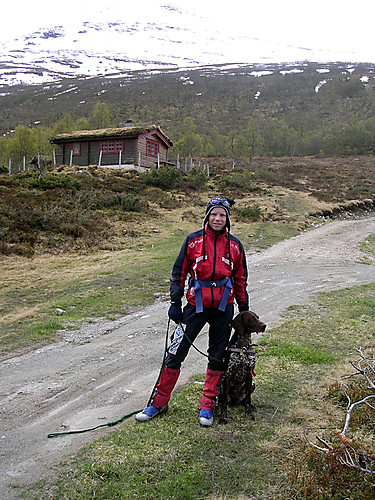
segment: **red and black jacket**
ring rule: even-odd
[[[201,229],[188,235],[183,244],[173,267],[170,288],[171,302],[181,302],[184,292],[186,278],[190,276],[186,297],[189,304],[196,305],[195,292],[193,284],[194,280],[204,281],[221,282],[227,278],[231,279],[232,287],[227,304],[232,303],[235,299],[240,310],[249,310],[249,300],[247,290],[247,269],[246,258],[242,243],[226,230],[219,232],[213,230],[207,225],[205,229]],[[224,286],[206,286],[201,289],[203,308],[218,308],[224,292]]]

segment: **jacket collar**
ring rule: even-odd
[[[221,231],[217,231],[213,230],[208,224],[205,226],[205,230],[206,234],[213,236],[218,236],[225,235],[228,231],[227,232],[227,227],[224,227]]]

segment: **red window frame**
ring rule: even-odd
[[[148,138],[146,140],[146,156],[157,157],[159,152],[159,142],[155,140]]]
[[[124,140],[122,139],[110,139],[106,140],[100,141],[100,151],[104,154],[114,154],[125,151],[124,150]]]
[[[73,152],[73,156],[80,156],[81,154],[81,143],[79,142],[73,142],[71,145],[71,151]]]

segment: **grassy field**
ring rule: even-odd
[[[98,318],[112,319],[130,312],[136,307],[143,306],[154,300],[157,293],[166,293],[167,289],[166,283],[172,263],[172,252],[177,253],[180,242],[171,238],[166,241],[160,241],[156,244],[143,247],[143,251],[127,252],[104,252],[86,255],[50,256],[39,256],[28,262],[18,257],[8,260],[3,268],[3,286],[0,292],[3,314],[0,324],[1,348],[2,353],[18,348],[32,345],[36,342],[50,341],[56,338],[57,332],[63,328],[76,327],[83,321],[89,321]]]
[[[199,374],[173,397],[168,413],[143,425],[130,419],[119,428],[67,460],[56,469],[59,479],[46,483],[38,483],[24,493],[24,498],[85,499],[128,499],[151,498],[192,499],[317,499],[373,499],[375,492],[375,477],[341,465],[338,460],[341,442],[334,439],[333,428],[342,429],[345,418],[346,400],[343,387],[335,379],[352,371],[348,361],[356,359],[351,353],[360,345],[368,355],[374,356],[375,284],[320,295],[311,305],[291,308],[283,324],[264,335],[257,349],[256,384],[253,400],[257,409],[254,420],[246,419],[242,407],[229,408],[229,424],[221,425],[216,422],[212,428],[200,428],[197,417],[204,374]],[[362,408],[355,412],[348,435],[353,441],[352,446],[374,456],[374,409]],[[303,434],[318,444],[316,434],[331,444],[338,453],[329,457],[309,445]],[[357,380],[346,381],[346,391],[352,397],[358,396],[360,384]]]
[[[151,237],[138,238],[136,243],[130,240],[123,250],[60,254],[54,255],[46,254],[38,255],[29,260],[19,256],[5,257],[0,264],[2,272],[0,294],[0,356],[15,350],[53,341],[58,338],[63,329],[76,328],[83,322],[94,321],[98,318],[112,320],[152,303],[159,296],[169,296],[169,278],[173,263],[186,233],[181,229],[171,232],[168,220],[164,220],[154,224],[158,232]],[[255,223],[246,227],[246,231],[239,224],[240,236],[242,229],[244,243],[248,248],[259,249],[264,248],[275,242],[299,233],[297,229],[285,224],[276,223]],[[192,222],[183,225],[187,232],[197,227]]]
[[[9,191],[14,191],[15,204],[20,203],[15,193],[21,189],[30,213],[27,218],[17,219],[19,207],[15,206],[0,221],[3,225],[8,224],[7,238],[0,239],[0,249],[12,253],[0,255],[1,276],[0,299],[0,356],[18,349],[58,340],[61,330],[78,327],[82,322],[93,321],[98,318],[113,319],[150,304],[158,296],[168,294],[170,274],[173,262],[187,233],[201,227],[206,200],[213,194],[205,190],[195,193],[168,192],[152,187],[148,189],[147,211],[124,213],[121,204],[118,211],[96,212],[79,216],[80,230],[76,226],[78,217],[70,205],[61,207],[61,199],[66,193],[61,187],[46,195],[51,204],[42,218],[49,220],[51,213],[59,211],[81,236],[74,239],[61,223],[40,227],[41,195],[32,196],[36,179],[28,176],[10,181],[6,177],[8,202],[12,201]],[[315,226],[317,219],[306,217],[309,211],[322,207],[320,202],[308,199],[304,193],[290,192],[284,188],[272,188],[266,193],[257,187],[254,194],[239,194],[237,209],[233,211],[232,230],[243,242],[247,250],[256,251]],[[119,176],[116,184],[106,171],[100,179],[100,196],[106,200],[113,197],[117,200],[117,190],[134,181]],[[82,195],[82,185],[79,192],[67,194],[72,204],[78,198],[87,200],[88,194]],[[103,184],[110,183],[114,190],[103,195]],[[93,175],[89,189],[100,174]],[[214,184],[219,189],[220,177]],[[90,221],[89,229],[84,225]],[[51,182],[57,183],[53,176]],[[21,256],[13,252],[20,251]]]
[[[211,180],[200,185],[201,178],[184,176],[179,188],[167,189],[147,184],[147,179],[128,174],[93,171],[82,177],[74,172],[64,171],[62,177],[0,176],[0,356],[10,355],[17,350],[55,341],[65,330],[99,318],[114,319],[153,302],[157,296],[168,296],[170,270],[185,234],[201,226],[206,201],[214,194],[223,192],[236,198],[237,204],[232,213],[232,232],[240,237],[248,251],[255,252],[323,223],[322,219],[312,215],[346,203],[361,193],[366,197],[374,190],[374,163],[372,158],[323,160],[268,160],[231,171],[231,162],[218,161]],[[327,457],[310,446],[303,437],[303,427],[313,441],[315,433],[334,443],[333,427],[342,427],[347,399],[333,380],[348,370],[348,355],[358,346],[373,350],[374,285],[322,295],[309,307],[293,308],[282,326],[267,333],[257,351],[257,388],[253,398],[257,408],[255,421],[246,420],[240,408],[230,408],[228,425],[201,430],[196,419],[203,378],[200,374],[175,396],[168,414],[143,426],[130,421],[55,469],[59,480],[37,485],[21,494],[26,498],[87,499],[141,498],[212,499],[273,498],[374,499],[374,479],[341,466],[334,457]],[[372,442],[374,414],[354,419],[352,433],[359,446],[375,453]],[[362,246],[365,251],[375,255],[375,240],[372,235]],[[349,393],[358,394],[354,384]]]
[[[337,206],[343,207],[353,196],[366,197],[375,190],[373,158],[361,157],[326,159],[257,159],[252,165],[244,165],[233,170],[229,159],[210,159],[211,175],[209,179],[196,170],[186,174],[172,170],[141,174],[134,172],[104,170],[93,168],[82,174],[81,170],[65,168],[39,177],[35,173],[27,172],[12,176],[0,174],[0,357],[19,349],[57,340],[62,331],[99,318],[114,319],[152,302],[156,296],[167,295],[171,266],[186,233],[201,226],[206,201],[214,194],[222,192],[235,198],[237,202],[232,212],[232,232],[240,237],[247,250],[257,251],[285,238],[293,236],[322,223],[321,218],[310,216]],[[355,191],[349,181],[354,175],[356,179]]]

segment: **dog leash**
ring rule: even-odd
[[[216,358],[214,357],[207,354],[206,354],[196,347],[192,341],[190,339],[186,333],[181,323],[182,322],[179,322],[179,326],[180,326],[182,330],[184,335],[192,347],[198,352],[202,355],[210,360],[216,361],[221,363],[223,361]]]
[[[114,421],[105,423],[92,427],[79,430],[63,431],[61,432],[49,433],[46,438],[52,438],[65,435],[78,434],[96,430],[100,428],[107,427],[112,427],[122,422],[132,416],[142,411],[143,408],[131,412]],[[165,338],[165,346],[164,350],[163,359],[157,380],[156,381],[152,390],[150,397],[146,406],[149,406],[155,391],[156,387],[159,382],[164,364],[167,350],[168,342],[168,336],[169,330],[170,320],[169,318]]]
[[[120,423],[143,410],[143,408],[131,412],[114,421],[101,424],[93,427],[77,430],[64,431],[60,432],[49,433],[46,438],[52,438],[66,435],[79,434],[88,432],[96,430],[100,428],[107,427],[112,427]],[[169,317],[165,338],[165,345],[162,363],[158,376],[151,393],[148,402],[146,406],[150,406],[155,391],[160,379],[165,360],[168,347],[168,338],[170,322],[170,318]],[[208,355],[199,350],[190,339],[186,333],[181,323],[179,322],[181,328],[185,337],[193,348],[202,355],[206,357],[210,360],[218,361],[221,362],[221,361],[214,357]]]

